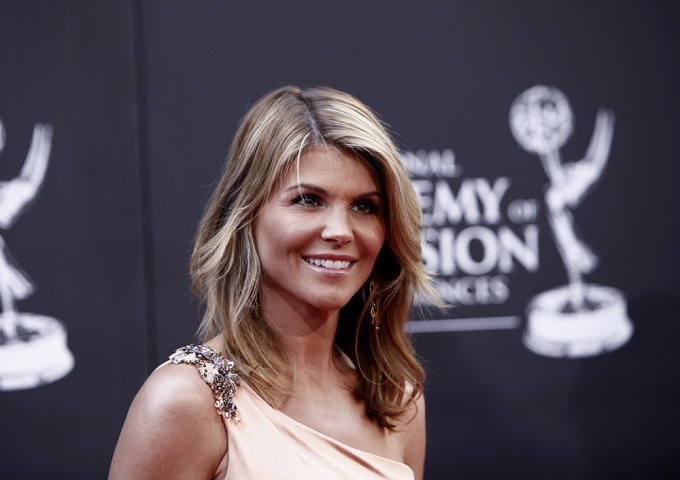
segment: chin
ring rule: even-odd
[[[325,310],[329,311],[338,310],[346,306],[349,302],[352,297],[350,296],[344,296],[340,297],[318,299],[314,302],[310,302],[314,307],[320,310]]]

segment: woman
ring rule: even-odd
[[[434,296],[421,260],[420,238],[421,216],[419,203],[391,139],[371,111],[352,96],[332,89],[284,87],[267,94],[250,109],[235,136],[223,176],[202,218],[191,263],[194,287],[207,306],[199,333],[205,344],[181,348],[147,380],[132,404],[114,455],[109,478],[342,479],[422,479],[425,444],[423,374],[403,329],[416,292]]]

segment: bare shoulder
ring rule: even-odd
[[[113,457],[109,479],[135,479],[212,478],[227,450],[227,438],[222,418],[216,413],[211,389],[199,376],[194,366],[182,364],[167,364],[152,373],[132,402]]]
[[[415,473],[416,480],[423,479],[426,439],[425,408],[425,401],[424,394],[420,394],[414,402],[409,402],[406,414],[403,416],[403,420],[397,431],[397,434],[403,454],[404,463],[410,466]]]

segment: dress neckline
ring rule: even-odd
[[[238,370],[233,361],[227,359],[218,351],[206,344],[193,344],[179,348],[170,358],[171,363],[189,363],[197,367],[200,376],[212,389],[216,399],[215,406],[225,422],[231,420],[237,423],[247,422],[247,418],[239,418],[237,414],[237,390],[245,390],[250,397],[263,408],[275,415],[283,421],[339,447],[347,450],[358,456],[367,456],[408,470],[415,477],[414,473],[410,466],[400,461],[357,448],[321,432],[289,416],[282,411],[271,406],[252,389],[245,379],[239,377]],[[350,368],[356,370],[356,367],[348,355],[336,347],[342,358]]]
[[[250,396],[255,399],[261,406],[277,416],[283,421],[288,423],[293,426],[308,432],[342,448],[350,451],[359,456],[364,455],[405,468],[414,475],[413,471],[410,466],[400,461],[361,449],[350,445],[315,429],[291,417],[282,411],[271,406],[254,391],[246,381],[242,379],[241,384]]]

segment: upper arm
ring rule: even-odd
[[[215,413],[211,389],[201,380],[192,365],[171,365],[156,370],[145,383],[135,398],[129,410],[115,450],[108,479],[211,479],[227,450],[227,438],[222,418]]]
[[[416,480],[422,480],[424,472],[425,451],[426,443],[425,408],[425,403],[424,394],[421,394],[416,400],[405,417],[405,423],[402,427],[400,433],[404,455],[404,462],[414,471]]]

